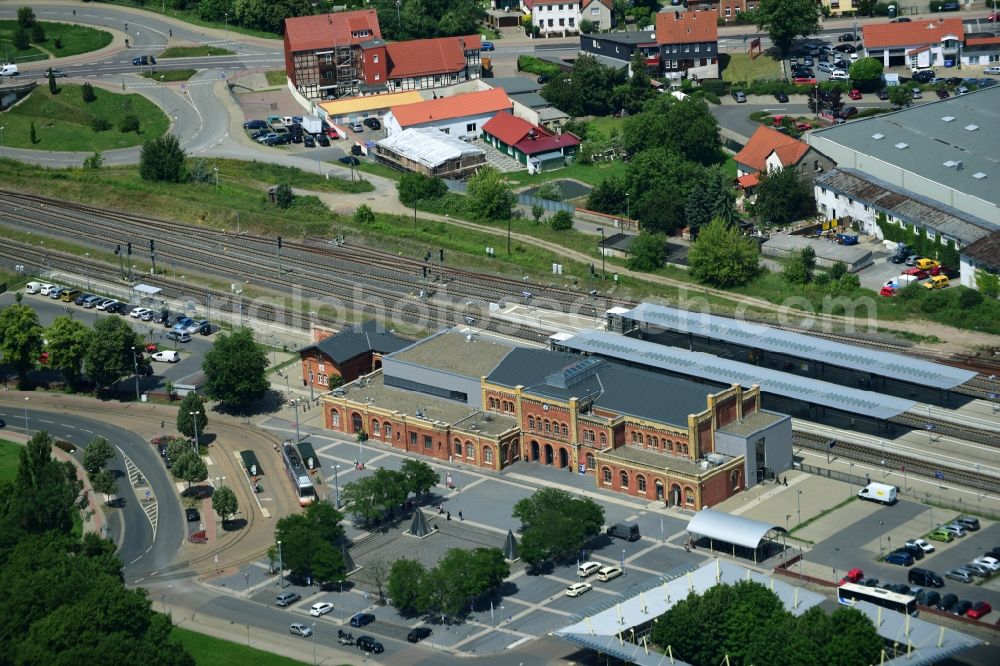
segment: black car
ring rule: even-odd
[[[155,65],[156,61],[155,57],[151,55],[142,55],[144,56],[137,57],[132,60],[132,64],[135,66],[140,66]]]
[[[244,122],[243,127],[246,130],[253,130],[264,129],[268,127],[267,123],[263,120],[256,119]]]
[[[94,297],[92,294],[83,293],[74,299],[74,304],[80,306],[83,304],[86,299]]]
[[[953,607],[958,601],[958,597],[954,594],[950,593],[945,595],[944,595],[936,606],[937,610],[947,611]]]
[[[2,419],[0,419],[0,429],[2,429],[6,426],[6,422]]]
[[[887,90],[883,88],[878,91],[877,95],[879,99],[884,101],[889,99],[889,95]]]
[[[360,145],[355,144],[351,146],[351,154],[356,156],[360,156],[363,154],[362,149]]]
[[[266,138],[263,143],[270,146],[289,144],[293,139],[292,135],[286,132],[286,133],[272,135]]]
[[[364,125],[373,130],[377,130],[381,129],[381,124],[379,120],[375,118],[366,118],[362,121]]]
[[[916,596],[917,603],[929,607],[937,606],[942,596],[937,592],[932,590],[925,590]]]
[[[912,80],[922,83],[928,83],[935,78],[935,72],[932,70],[919,70],[921,71],[914,72],[912,76]]]
[[[907,17],[900,17],[891,21],[891,23],[900,23],[911,22],[911,18]]]
[[[353,627],[362,627],[376,620],[374,614],[360,612],[352,616],[350,620],[350,625]]]
[[[257,140],[273,132],[265,125],[265,127],[257,130],[251,133],[250,136],[252,139]]]
[[[953,614],[959,616],[964,615],[973,605],[971,601],[965,600],[961,600],[948,610]]]
[[[786,93],[780,91],[775,93],[775,97],[778,102],[783,103],[788,103],[789,99]]]
[[[412,643],[416,643],[430,636],[433,631],[427,627],[417,627],[410,631],[407,636],[407,640]]]
[[[198,510],[193,508],[186,508],[185,511],[185,515],[188,522],[200,522],[200,514]]]
[[[311,147],[309,148],[315,147],[316,143],[312,135],[305,135],[303,139],[303,143],[304,147]]]
[[[356,644],[357,648],[362,651],[378,654],[382,653],[384,649],[383,645],[371,636],[361,636],[357,639]]]
[[[290,141],[293,143],[303,143],[303,135],[300,133],[291,133]]]
[[[843,42],[854,42],[859,40],[858,36],[854,33],[846,33],[842,34],[838,37],[838,41]]]
[[[55,78],[63,78],[68,76],[63,70],[50,68],[47,73],[46,76],[50,74]]]
[[[320,146],[325,147],[330,146],[330,140],[327,135],[321,134],[316,137],[316,140]]]
[[[360,162],[357,157],[351,156],[344,156],[340,157],[338,161],[346,165],[353,166],[359,166]]]
[[[964,79],[960,77],[950,77],[946,79],[946,84],[950,86],[957,86],[963,83]]]
[[[944,89],[939,89],[935,92],[939,99],[946,99],[950,97],[950,95],[948,91]]]
[[[855,53],[857,50],[855,46],[851,44],[841,44],[833,48],[837,51],[843,53]]]
[[[870,578],[865,579],[862,584],[867,587],[877,587],[879,583],[879,579],[872,577],[868,577]]]
[[[536,82],[539,84],[543,84],[547,83],[550,79],[550,75],[546,74],[542,74],[537,77]]]
[[[840,112],[839,117],[844,119],[848,119],[858,114],[859,112],[857,107],[850,106],[852,107],[846,107]]]

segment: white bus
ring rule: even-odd
[[[838,587],[838,602],[844,605],[853,606],[856,601],[866,601],[878,606],[901,613],[906,613],[913,616],[917,616],[917,604],[914,596],[896,593],[885,589],[865,586],[853,583],[845,583]]]

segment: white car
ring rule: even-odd
[[[117,301],[113,299],[107,299],[100,302],[96,307],[96,309],[102,311],[106,311],[108,307],[112,305],[117,304]]]
[[[130,311],[129,316],[135,318],[139,318],[145,313],[149,311],[147,308],[141,307],[137,307]]]
[[[164,350],[156,352],[151,355],[151,359],[154,361],[172,363],[179,362],[180,358],[179,353],[173,350]]]
[[[972,563],[984,566],[992,572],[1000,571],[1000,561],[995,558],[987,556],[984,556],[974,559]]]
[[[620,566],[612,565],[601,567],[597,575],[599,580],[606,582],[618,577],[622,575],[623,572]]]
[[[39,293],[44,296],[49,296],[50,292],[56,285],[50,284],[43,284],[40,288]]]
[[[602,567],[601,563],[590,561],[581,564],[578,568],[578,577],[585,578],[598,572]]]
[[[314,617],[319,617],[332,611],[334,607],[332,603],[326,602],[320,602],[312,605],[309,611],[309,614]]]
[[[922,539],[913,539],[905,542],[906,547],[915,547],[920,548],[923,552],[927,553],[931,553],[935,551],[935,547],[933,545]]]
[[[577,597],[592,589],[592,585],[590,583],[582,582],[574,583],[567,587],[565,594],[570,597]]]
[[[991,75],[1000,75],[1000,66],[991,66],[984,69],[984,74]]]

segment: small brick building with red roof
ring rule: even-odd
[[[482,130],[485,142],[527,166],[530,174],[566,166],[566,158],[576,153],[581,142],[577,136],[571,133],[555,134],[546,129],[532,124],[506,111],[501,111],[483,125]]]
[[[836,166],[834,162],[804,142],[762,124],[739,153],[734,156],[737,167],[737,180],[740,188],[749,193],[759,182],[759,174],[781,169],[794,168],[803,176],[810,179]]]
[[[935,18],[915,19],[911,22],[897,23],[875,23],[866,25],[862,28],[865,54],[882,62],[884,67],[906,67],[910,68],[944,66],[947,61],[958,62],[965,35],[962,19]]]
[[[656,14],[655,38],[660,47],[660,59],[661,69],[666,77],[677,79],[681,78],[702,79],[719,77],[718,56],[718,28],[715,13],[706,11],[669,11]]]

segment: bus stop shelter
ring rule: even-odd
[[[698,512],[690,521],[687,528],[692,544],[696,547],[701,547],[758,562],[765,560],[784,549],[784,545],[778,542],[776,536],[785,534],[786,530],[779,526],[706,508]]]

